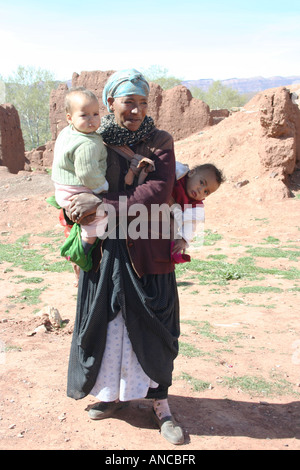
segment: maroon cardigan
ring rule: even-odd
[[[149,174],[145,183],[141,185],[133,187],[125,187],[124,178],[127,172],[129,164],[127,160],[112,149],[108,147],[107,172],[106,177],[109,183],[109,192],[103,196],[103,203],[112,205],[117,214],[119,214],[119,196],[126,197],[128,211],[135,204],[144,204],[147,208],[149,216],[148,221],[150,230],[151,214],[151,205],[155,204],[160,205],[169,203],[175,181],[175,167],[174,144],[172,136],[166,132],[156,129],[147,140],[139,143],[132,147],[135,153],[152,159],[155,164],[155,171]],[[147,239],[138,238],[134,239],[127,235],[127,245],[130,258],[134,269],[139,277],[145,274],[165,274],[173,271],[174,267],[170,255],[170,238],[153,239],[150,235]],[[95,267],[97,269],[99,265],[99,250],[101,258],[101,242],[98,252],[97,261]],[[134,216],[127,220],[132,223]]]

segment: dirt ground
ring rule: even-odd
[[[150,402],[143,400],[136,401],[110,419],[99,421],[90,420],[86,411],[96,401],[90,396],[78,402],[66,397],[66,380],[70,345],[74,321],[77,289],[73,284],[73,272],[52,272],[46,269],[29,272],[12,263],[3,260],[0,265],[1,292],[0,299],[0,449],[17,450],[157,450],[175,451],[218,450],[300,450],[300,337],[299,314],[299,279],[290,279],[270,274],[259,280],[233,279],[222,285],[210,283],[204,285],[187,277],[178,278],[181,307],[181,341],[203,351],[198,357],[181,352],[175,362],[174,377],[169,400],[174,416],[184,429],[186,443],[178,449],[163,439],[152,419]],[[249,198],[250,186],[237,189],[229,182],[207,200],[205,229],[221,236],[215,244],[203,246],[194,256],[203,259],[220,254],[227,256],[226,261],[234,264],[240,257],[247,256],[248,247],[264,246],[269,236],[277,239],[276,248],[299,250],[300,230],[300,201],[297,197],[266,202]],[[24,235],[31,234],[23,248],[43,250],[43,244],[53,243],[48,233],[61,234],[62,228],[58,222],[58,211],[45,203],[45,198],[53,193],[50,177],[46,174],[21,172],[13,176],[0,167],[0,208],[2,215],[0,222],[0,244],[13,244]],[[38,323],[36,312],[45,306],[52,306],[58,309],[64,322],[64,328],[29,335]],[[33,286],[19,282],[33,276],[42,278],[42,290],[39,304],[33,305],[19,300],[22,291]],[[284,257],[255,258],[256,265],[285,271],[297,268],[297,259]],[[263,378],[265,382],[280,385],[270,393],[261,389],[255,390],[245,387],[236,379],[247,376]],[[263,292],[242,294],[240,288],[257,285],[275,289]],[[194,379],[208,383],[206,388],[197,390]],[[198,327],[210,325],[210,334],[205,336]],[[55,250],[52,256],[59,258]]]

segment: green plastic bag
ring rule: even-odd
[[[55,196],[51,196],[46,199],[47,203],[48,203],[58,209],[60,209],[61,208],[56,201]]]
[[[87,271],[91,270],[93,265],[92,258],[92,253],[99,241],[98,237],[86,256],[84,252],[82,244],[81,235],[81,229],[80,225],[75,223],[72,227],[69,235],[65,242],[61,248],[61,256],[65,257],[68,260],[73,262],[79,266],[82,270]]]

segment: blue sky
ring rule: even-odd
[[[153,0],[135,1],[113,0],[67,1],[16,0],[12,2],[0,0],[1,27],[0,32],[0,75],[5,78],[14,72],[19,65],[39,67],[52,71],[58,81],[72,78],[72,73],[87,70],[114,70],[133,67],[144,70],[155,64],[166,68],[169,74],[184,79],[211,78],[215,80],[222,79],[260,76],[269,77],[276,75],[287,76],[300,74],[300,1],[276,0],[271,1],[201,0]]]

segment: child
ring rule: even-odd
[[[190,256],[184,253],[186,249],[194,237],[199,223],[204,222],[204,209],[203,200],[218,189],[225,179],[221,171],[212,164],[205,164],[199,165],[190,170],[188,166],[176,161],[176,181],[169,204],[171,211],[171,215],[174,220],[171,220],[171,259],[175,264],[190,261]],[[153,171],[154,167],[148,168],[141,165],[138,181],[138,184],[142,184],[145,180],[149,171]]]
[[[100,135],[95,132],[100,127],[99,104],[97,98],[92,92],[82,87],[70,88],[66,96],[66,116],[69,126],[61,131],[56,141],[52,171],[52,179],[55,185],[55,198],[58,205],[64,209],[68,208],[70,204],[70,199],[73,195],[84,192],[91,192],[97,194],[108,190],[108,184],[105,177],[107,152]],[[62,249],[62,254],[78,264],[84,269],[86,258],[97,238],[104,233],[107,223],[106,216],[98,217],[90,224],[81,226],[81,246],[77,244],[76,250],[83,250],[78,256],[83,258],[83,266],[79,261],[68,254],[72,241],[78,238],[74,230],[79,230],[79,226],[75,223],[72,229],[73,235],[67,239],[68,249]]]
[[[175,225],[174,232],[174,240],[171,245],[171,256],[174,263],[180,263],[190,261],[190,256],[185,254],[185,249],[188,247],[194,236],[199,222],[204,222],[204,209],[203,200],[218,189],[225,179],[221,171],[211,164],[205,164],[197,166],[190,170],[188,166],[176,161],[176,182],[174,186],[170,203],[171,208],[174,218]]]

